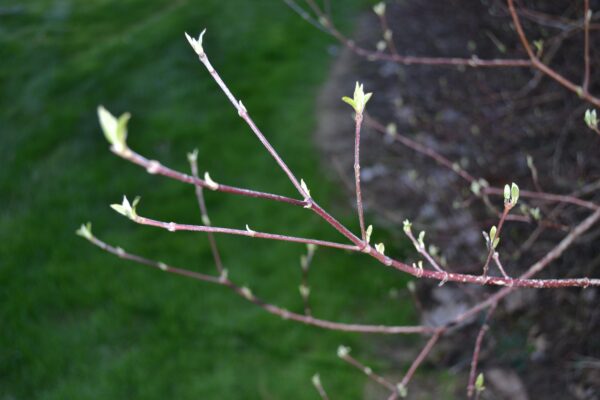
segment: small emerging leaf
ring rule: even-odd
[[[495,238],[492,244],[492,245],[493,250],[494,248],[495,250],[498,245],[500,240],[500,237],[496,237],[498,238]]]
[[[130,203],[125,195],[121,204],[111,204],[111,206],[114,210],[132,220],[137,218],[136,208],[141,198],[138,195],[134,200],[130,205]]]
[[[223,269],[221,275],[219,277],[219,281],[222,282],[227,282],[228,280],[228,271],[227,269]]]
[[[123,113],[120,117],[116,118],[107,110],[101,105],[100,105],[97,110],[99,121],[104,134],[107,140],[111,145],[115,152],[120,153],[127,149],[126,138],[127,140],[127,124],[131,116],[129,113]]]
[[[527,154],[526,157],[526,159],[527,165],[529,169],[533,169],[534,168],[533,159],[531,155]]]
[[[300,263],[302,270],[306,271],[309,268],[308,259],[306,255],[301,255],[300,258]]]
[[[187,153],[187,158],[189,163],[195,163],[197,162],[198,154],[198,149],[196,148],[191,152]]]
[[[206,31],[206,29],[204,29],[200,34],[197,40],[189,36],[186,32],[185,35],[189,43],[197,54],[201,57],[205,55],[203,48],[203,37]]]
[[[314,374],[312,378],[312,383],[315,387],[320,388],[322,386],[319,374]]]
[[[514,205],[516,205],[519,198],[519,192],[520,194],[519,187],[514,183],[512,183],[511,188],[511,203]]]
[[[383,243],[379,243],[375,245],[375,247],[376,251],[383,255],[385,251],[385,245]]]
[[[346,102],[348,104],[354,108],[356,109],[356,104],[353,99],[347,96],[343,96],[345,97],[342,97],[342,101]]]
[[[357,114],[362,114],[367,103],[371,97],[373,93],[364,93],[363,85],[356,82],[353,98],[345,96],[341,99],[348,104],[353,107],[353,108]]]
[[[304,192],[304,193],[307,198],[311,198],[310,190],[308,188],[304,180],[302,178],[300,184],[302,189]]]
[[[82,224],[78,230],[76,232],[77,235],[82,237],[88,240],[91,240],[93,236],[92,231],[92,227],[91,222],[87,222],[86,224]]]
[[[309,287],[304,285],[300,285],[299,287],[299,291],[301,295],[304,299],[308,298],[310,294],[310,289]]]
[[[346,346],[340,345],[337,350],[337,356],[340,358],[345,358],[349,354],[351,350],[350,348]]]
[[[477,196],[480,196],[481,192],[481,186],[478,181],[473,181],[470,186],[470,189],[473,194]]]
[[[397,127],[395,123],[389,123],[386,127],[386,133],[392,137],[396,136],[397,134]]]
[[[492,242],[495,240],[496,236],[497,230],[496,226],[492,226],[489,233],[489,237]]]
[[[216,190],[220,187],[219,186],[210,176],[208,172],[205,172],[204,177],[204,179],[206,183],[208,188],[212,190]]]
[[[256,233],[256,232],[250,228],[248,224],[246,224],[245,228],[247,232],[251,234],[253,237]]]
[[[598,128],[598,121],[597,114],[596,110],[593,110],[587,109],[584,115],[584,120],[586,124],[589,128],[593,130],[597,130]]]
[[[540,39],[541,40],[534,40],[533,43],[536,49],[536,53],[538,57],[540,57],[543,51],[544,43],[544,41]]]
[[[406,398],[408,393],[406,386],[400,383],[398,384],[397,385],[397,389],[398,395],[402,398]]]
[[[247,299],[251,300],[253,299],[253,295],[251,289],[245,286],[241,288],[240,291],[243,297],[247,298]]]
[[[475,388],[477,392],[482,392],[484,389],[485,391],[484,381],[484,377],[483,373],[481,373],[477,376],[475,384]]]
[[[418,242],[419,246],[423,249],[425,248],[424,239],[425,235],[425,231],[421,231],[419,234],[418,238]]]
[[[369,225],[366,230],[365,234],[366,238],[366,242],[369,243],[372,235],[373,230],[373,226],[371,225]]]
[[[380,17],[384,15],[386,10],[386,5],[383,1],[378,3],[373,6],[373,11]]]

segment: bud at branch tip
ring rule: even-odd
[[[341,99],[346,103],[353,107],[356,113],[362,115],[367,102],[368,102],[372,95],[372,93],[364,93],[363,85],[356,82],[354,94],[352,98],[345,96]]]
[[[206,29],[204,29],[200,34],[197,40],[189,36],[186,31],[185,35],[189,43],[196,53],[201,57],[205,55],[202,42],[203,42],[203,37],[206,31]]]

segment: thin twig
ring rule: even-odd
[[[391,137],[395,141],[400,143],[432,159],[441,165],[447,168],[469,183],[476,182],[480,180],[466,171],[457,163],[453,162],[436,151],[429,146],[424,145],[396,131]],[[534,199],[549,202],[558,202],[571,204],[592,210],[598,210],[600,206],[596,203],[584,200],[572,195],[564,195],[524,190],[520,190],[520,197]],[[365,122],[374,129],[381,134],[389,135],[385,126],[370,116],[367,116]],[[503,189],[495,187],[481,187],[481,195],[494,195],[503,196]]]
[[[383,36],[388,48],[390,49],[391,54],[395,56],[400,57],[400,56],[393,39],[393,33],[388,23],[387,19],[387,15],[385,12],[380,15],[378,15],[382,31]]]
[[[416,269],[414,267],[379,253],[369,246],[367,254],[376,259],[383,264],[420,278],[422,277],[445,282],[450,281],[483,285],[540,288],[576,287],[600,286],[600,279],[579,278],[569,279],[515,279],[454,273]],[[354,245],[347,245],[339,243],[306,238],[260,232],[249,229],[243,230],[219,227],[211,227],[196,225],[191,225],[160,221],[144,217],[138,215],[132,220],[137,223],[161,228],[172,232],[177,231],[186,231],[209,232],[228,234],[282,241],[311,244],[357,252],[365,252],[361,247]]]
[[[305,192],[301,186],[300,182],[280,156],[272,146],[261,131],[256,125],[250,116],[246,108],[241,101],[236,99],[226,84],[211,64],[205,52],[201,52],[197,53],[200,61],[206,68],[211,76],[237,111],[239,116],[244,120],[268,152],[275,160],[280,167],[288,177],[291,182],[300,194],[308,198],[309,194]]]
[[[226,276],[213,276],[171,266],[165,263],[145,258],[128,252],[118,247],[111,246],[92,235],[88,240],[93,244],[104,250],[121,258],[133,261],[165,272],[183,276],[197,280],[223,286],[232,290],[240,296],[260,307],[271,314],[279,316],[280,318],[318,327],[323,329],[347,332],[366,333],[389,334],[424,334],[432,332],[432,328],[424,326],[395,326],[377,325],[349,324],[330,321],[300,314],[287,310],[266,302],[255,296],[246,288],[236,285]]]
[[[564,252],[568,248],[572,245],[574,241],[578,238],[592,226],[600,220],[600,209],[594,212],[581,222],[552,249],[548,252],[539,260],[530,267],[525,273],[521,275],[519,279],[527,280],[544,269],[553,261],[560,257]],[[500,290],[485,300],[462,313],[451,321],[448,325],[458,324],[463,322],[482,310],[487,308],[501,300],[515,289],[515,286],[510,286]],[[596,281],[600,284],[600,280],[595,280],[584,278],[591,282]],[[585,288],[591,285],[581,286]]]
[[[539,182],[538,172],[533,159],[530,155],[527,155],[527,165],[530,170],[534,186],[538,192],[543,192],[542,188]]]
[[[311,0],[305,0],[313,10],[328,33],[336,39],[342,44],[360,56],[365,57],[371,60],[390,61],[405,65],[423,65],[446,66],[462,66],[475,68],[482,67],[490,68],[523,67],[532,67],[531,61],[526,59],[491,59],[487,60],[474,56],[470,58],[450,57],[424,57],[389,54],[379,51],[372,51],[359,46],[352,40],[343,35],[336,27],[323,11]]]
[[[195,185],[195,192],[201,214],[202,221],[205,226],[211,226],[211,221],[208,214],[203,192],[203,187],[199,185]],[[208,232],[207,234],[211,250],[218,274],[221,275],[224,270],[221,257],[214,236],[212,232]],[[194,178],[199,180],[197,162],[197,151],[195,151],[189,155],[188,159]]]
[[[317,247],[313,245],[307,245],[307,254],[302,256],[300,260],[301,262],[301,284],[299,288],[301,296],[303,300],[304,306],[304,313],[309,316],[312,315],[309,299],[310,293],[310,287],[308,281],[308,275],[311,264]]]
[[[415,359],[402,379],[400,383],[402,387],[406,388],[412,377],[417,369],[425,359],[440,337],[443,333],[443,329],[437,329],[428,341],[424,347]]]
[[[600,209],[600,206],[596,203],[580,199],[574,196],[548,193],[525,190],[520,190],[520,197],[534,199],[547,202],[561,202],[576,205],[580,207],[589,209],[590,210],[596,210]],[[504,194],[501,188],[492,187],[488,187],[481,190],[487,194],[500,195]]]
[[[525,34],[519,17],[514,6],[514,0],[507,0],[507,5],[515,27],[516,31],[521,43],[529,57],[533,67],[539,70],[547,76],[554,80],[564,87],[576,94],[588,102],[600,108],[600,99],[584,91],[582,87],[575,84],[539,60],[539,59],[533,51]]]
[[[293,0],[283,0],[286,5],[314,27],[326,33],[327,31],[320,23],[310,16],[310,14],[308,13]]]
[[[362,240],[365,246],[367,245],[363,208],[362,195],[360,177],[360,147],[361,127],[363,119],[362,113],[355,113],[355,134],[354,157],[354,163],[355,185],[357,208]]]
[[[493,257],[493,259],[498,268],[503,276],[506,278],[510,279],[509,275],[506,273],[499,258],[499,254],[498,252],[494,252]]]
[[[589,35],[591,15],[589,0],[584,0],[584,65],[584,77],[582,85],[582,89],[584,94],[588,94],[590,75],[590,39]]]
[[[312,379],[312,381],[313,385],[319,394],[322,400],[329,400],[329,397],[326,392],[321,382],[319,374],[315,374]]]
[[[353,366],[362,372],[367,376],[373,381],[383,387],[393,392],[397,392],[396,387],[393,383],[381,376],[372,371],[372,369],[359,361],[353,357],[349,354],[340,355],[340,358],[349,364]]]
[[[393,334],[408,333],[434,333],[439,336],[442,328],[436,329],[424,326],[392,326],[349,324],[333,322],[291,312],[263,301],[253,296],[248,296],[248,291],[231,283],[226,276],[216,277],[187,270],[172,267],[160,262],[144,258],[124,251],[123,249],[111,246],[90,234],[89,241],[100,248],[121,258],[131,260],[167,272],[184,276],[198,280],[227,286],[243,297],[264,309],[268,312],[286,319],[331,330],[350,332]],[[552,261],[557,258],[584,232],[600,219],[600,209],[583,221],[553,249],[537,262],[529,268],[527,272],[520,277],[524,280],[529,278],[542,270]],[[514,290],[516,286],[504,288],[475,306],[461,314],[445,325],[444,329],[462,323],[473,315],[497,302]],[[584,278],[588,283],[584,288],[592,284],[600,285],[600,280],[592,280]],[[548,286],[552,287],[562,287],[560,286]]]
[[[361,250],[357,246],[338,243],[308,238],[304,238],[285,235],[274,234],[254,231],[248,227],[244,230],[209,226],[200,225],[180,224],[172,222],[168,222],[160,221],[140,216],[131,220],[140,224],[161,228],[171,232],[180,231],[188,231],[220,233],[266,239],[290,242],[302,243],[335,248],[351,251],[357,251]]]
[[[483,276],[487,277],[490,262],[495,252],[494,242],[500,238],[500,234],[505,220],[512,207],[509,203],[505,203],[504,210],[500,218],[496,232],[494,237],[490,237],[488,243],[488,254],[485,263],[483,267]]]
[[[585,91],[582,87],[575,84],[542,62],[533,51],[524,33],[518,14],[515,9],[513,0],[506,0],[518,36],[530,59],[501,59],[483,60],[476,56],[469,58],[443,57],[423,57],[405,56],[394,54],[388,54],[381,51],[372,51],[361,47],[341,33],[332,22],[312,1],[308,0],[308,4],[313,4],[312,8],[319,18],[320,22],[327,31],[342,44],[358,55],[370,60],[391,61],[405,65],[411,65],[418,64],[436,66],[462,66],[475,68],[480,67],[496,67],[500,68],[519,67],[527,67],[536,69],[595,106],[600,107],[600,98],[596,97]]]
[[[445,272],[439,265],[436,260],[432,257],[426,249],[424,244],[419,243],[415,237],[410,229],[405,229],[404,231],[411,241],[417,252],[421,254],[437,271],[441,272]]]
[[[497,303],[494,303],[489,309],[485,317],[482,325],[476,339],[470,370],[469,379],[467,387],[467,394],[470,399],[473,394],[475,387],[475,383],[477,367],[483,338],[486,333],[489,329],[488,322],[494,312],[496,308]]]
[[[242,188],[226,185],[220,183],[216,186],[210,184],[204,180],[186,174],[167,167],[155,160],[150,160],[130,149],[129,148],[126,152],[117,152],[113,151],[114,154],[143,168],[149,173],[163,176],[189,184],[202,187],[221,192],[245,196],[249,197],[266,199],[302,207],[304,207],[308,204],[304,201],[269,193],[260,192]]]

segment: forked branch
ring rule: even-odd
[[[444,270],[425,248],[423,231],[417,238],[412,234],[409,221],[405,223],[404,230],[418,251],[429,263],[433,269],[426,269],[421,263],[410,265],[385,254],[385,247],[381,242],[372,247],[369,243],[373,227],[365,228],[360,179],[360,138],[365,106],[372,94],[364,93],[362,85],[357,84],[353,98],[343,99],[355,109],[354,175],[357,207],[361,234],[356,235],[319,205],[312,197],[306,183],[294,174],[253,121],[241,101],[237,100],[210,62],[203,48],[203,32],[197,40],[187,36],[189,42],[203,64],[242,118],[285,174],[303,199],[298,199],[226,185],[214,181],[207,172],[201,180],[198,170],[196,153],[190,153],[189,158],[192,175],[173,170],[154,160],[150,160],[132,151],[126,143],[128,114],[116,118],[103,108],[99,108],[99,115],[103,131],[110,143],[113,152],[124,159],[145,168],[148,173],[160,175],[189,184],[194,185],[203,225],[193,225],[159,221],[138,215],[137,208],[138,199],[130,203],[125,197],[122,204],[114,204],[113,208],[136,223],[165,229],[172,232],[180,230],[207,232],[218,275],[210,275],[174,267],[162,262],[148,259],[107,244],[92,234],[91,225],[82,225],[77,233],[95,245],[114,255],[170,273],[226,287],[244,299],[281,318],[325,329],[348,332],[390,334],[413,334],[430,335],[428,341],[398,384],[394,384],[351,356],[343,345],[338,352],[340,358],[363,371],[371,379],[391,392],[391,398],[406,397],[406,388],[415,373],[440,338],[450,329],[466,325],[474,315],[488,308],[488,313],[476,341],[468,387],[470,396],[477,385],[475,378],[481,345],[489,319],[499,301],[519,287],[544,288],[600,286],[600,279],[581,278],[573,279],[534,279],[533,277],[559,257],[585,232],[600,219],[600,207],[594,203],[572,196],[526,191],[520,191],[516,185],[504,189],[485,187],[480,188],[483,195],[504,195],[504,207],[497,228],[494,226],[487,238],[488,252],[482,275],[451,273]],[[442,326],[392,326],[343,323],[316,318],[312,315],[308,302],[307,271],[315,246],[319,246],[367,254],[382,264],[417,277],[437,280],[442,284],[447,281],[504,287]],[[224,267],[213,233],[227,234],[307,244],[309,252],[302,265],[303,275],[300,288],[304,301],[304,314],[293,312],[256,297],[249,288],[237,285],[230,279]],[[518,278],[510,278],[504,270],[495,251],[503,225],[509,218],[509,212],[517,203],[519,192],[523,197],[575,205],[594,211],[569,232],[558,244]],[[349,243],[342,243],[255,231],[247,225],[245,230],[212,226],[204,199],[204,189],[270,200],[308,209],[338,231]],[[406,137],[397,135],[397,140],[450,168],[469,183],[480,181],[438,153]],[[307,0],[312,9],[320,15],[322,24],[335,36],[345,41],[313,1]],[[519,36],[526,41],[511,0],[508,1]],[[322,398],[328,398],[317,374],[312,382]],[[488,272],[491,260],[495,261],[503,276],[490,276]],[[524,43],[532,65],[539,67],[528,43]],[[496,60],[486,62],[470,66],[495,66]],[[388,132],[380,123],[372,122],[376,128]],[[511,66],[523,66],[520,61],[509,61]],[[351,44],[346,43],[358,52],[363,51]],[[393,51],[393,57],[403,57]]]

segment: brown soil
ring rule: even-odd
[[[367,108],[370,115],[385,124],[396,123],[398,132],[432,148],[493,185],[500,186],[515,181],[524,189],[568,194],[600,180],[600,137],[585,127],[582,114],[589,107],[575,95],[527,68],[485,69],[421,66],[402,66],[388,62],[370,62],[342,49],[320,96],[316,142],[322,151],[325,169],[347,189],[347,204],[353,207],[353,122],[350,108],[339,100],[353,91],[354,81],[364,82],[366,90],[375,93]],[[525,393],[509,395],[513,398],[548,399],[600,399],[600,327],[599,290],[590,288],[583,290],[522,291],[501,303],[486,339],[481,364],[499,382],[522,382]],[[486,248],[481,234],[498,220],[453,172],[366,127],[363,132],[361,154],[363,191],[368,218],[402,236],[401,221],[410,218],[415,229],[427,230],[427,241],[439,247],[451,271],[480,272]],[[398,50],[406,55],[496,58],[524,58],[502,2],[460,0],[437,2],[407,0],[388,4],[388,15]],[[530,39],[544,38],[544,60],[574,81],[583,75],[582,32],[562,20],[581,18],[581,2],[560,1],[550,2],[520,2],[531,9],[563,17],[536,23],[523,19]],[[569,228],[587,214],[580,209],[566,206],[555,211],[552,204],[519,201],[530,207],[539,207],[543,217],[558,227],[541,229],[537,240],[527,241],[539,226],[535,223],[508,222],[499,249],[508,273],[516,276],[555,245]],[[600,276],[600,227],[596,226],[544,272],[543,277]],[[449,284],[440,289],[432,282],[419,282],[419,294],[428,307],[427,317],[455,312],[490,291],[475,288],[459,289]],[[478,325],[447,338],[441,354],[433,355],[437,370],[451,371],[465,378]],[[364,47],[373,48],[382,37],[377,18],[371,12],[361,18],[353,38]],[[507,398],[492,384],[484,399]],[[600,202],[598,184],[581,197]],[[599,53],[592,47],[592,71],[600,71]],[[530,155],[540,176],[536,184],[526,160]],[[600,93],[600,80],[592,76],[590,92]],[[600,43],[600,31],[593,30],[591,43]],[[406,361],[397,361],[398,369],[406,368]],[[464,399],[464,386],[456,394]],[[423,369],[435,369],[431,363]],[[494,199],[501,208],[501,198]]]

